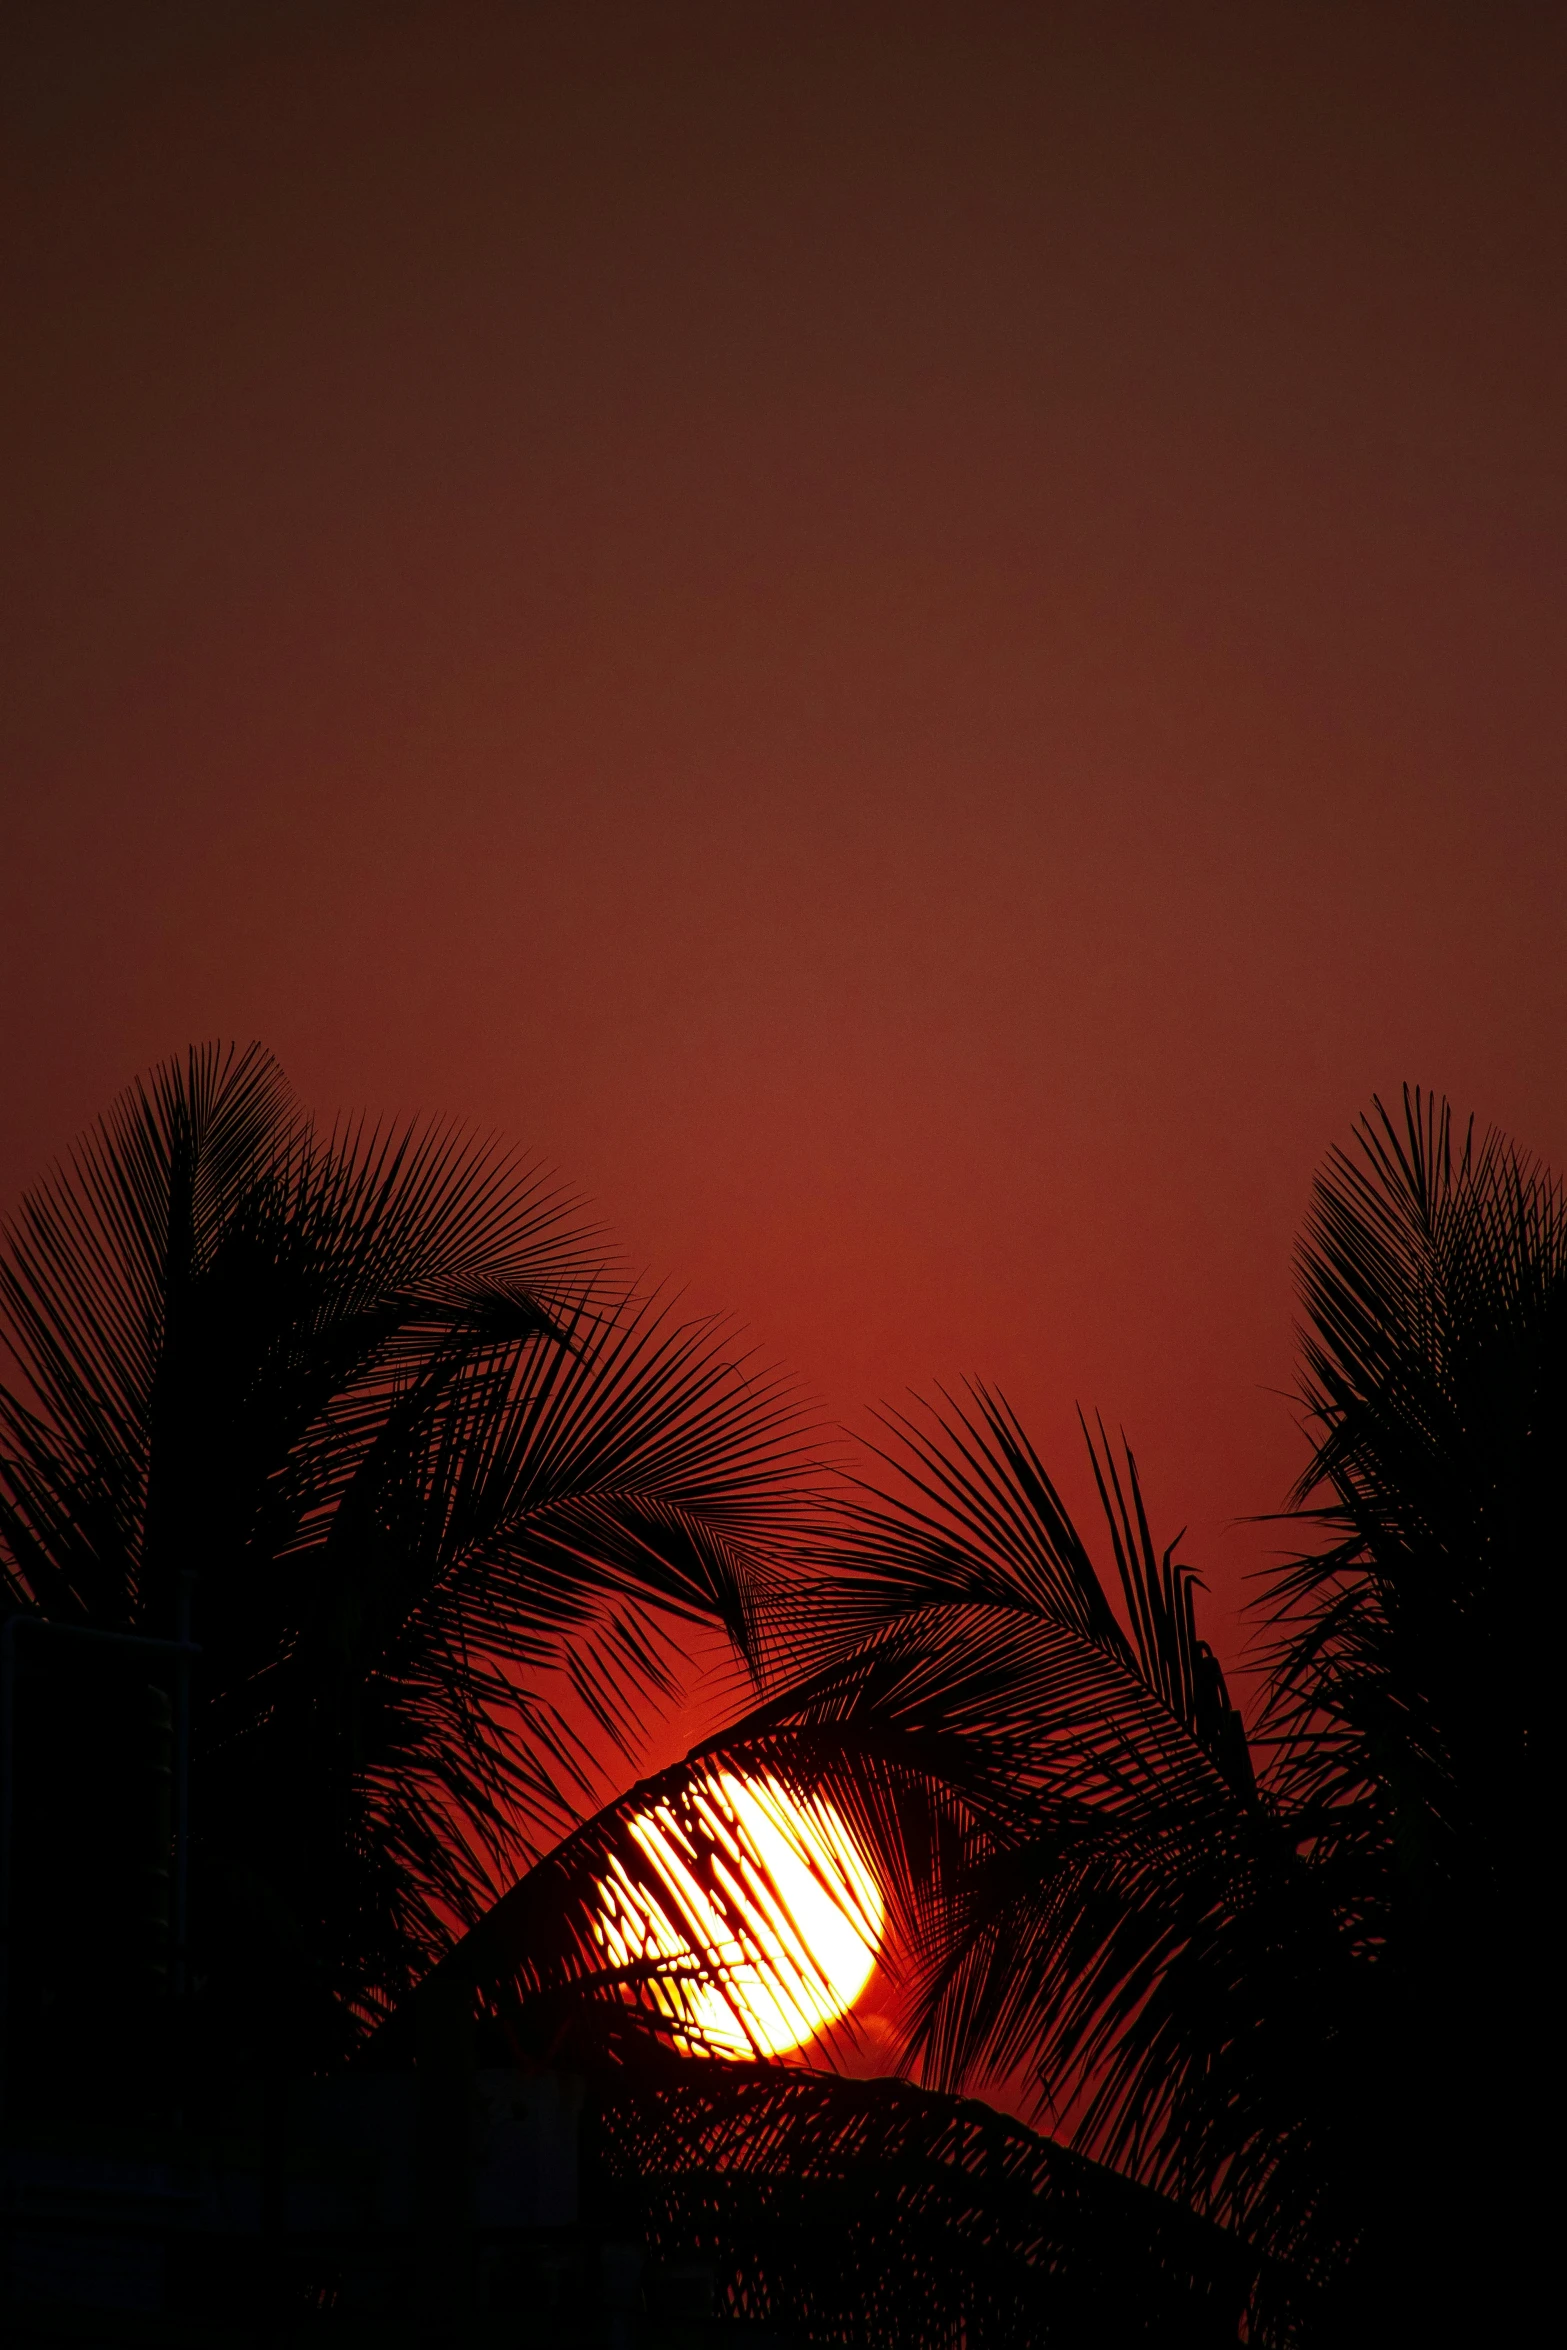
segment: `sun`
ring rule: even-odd
[[[783,2053],[802,2046],[848,2014],[876,1967],[885,1910],[877,1878],[835,1808],[822,1797],[796,1797],[771,1775],[748,1777],[721,1771],[693,1782],[680,1800],[634,1815],[627,1825],[636,1856],[612,1857],[600,1891],[595,1936],[614,1967],[656,1965],[647,1988],[663,2015],[686,2028],[674,2036],[682,2051],[741,2057]],[[698,1962],[705,1980],[691,1979]]]

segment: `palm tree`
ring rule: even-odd
[[[1055,2106],[1077,2112],[1076,2142],[1241,2234],[1263,2258],[1257,2322],[1344,2342],[1492,2334],[1523,2260],[1522,2099],[1502,2019],[1541,2016],[1541,1669],[1525,1656],[1557,1535],[1552,1504],[1567,1422],[1567,1225],[1560,1186],[1500,1137],[1455,1141],[1449,1110],[1414,1095],[1397,1121],[1380,1109],[1323,1171],[1301,1248],[1305,1412],[1314,1447],[1292,1504],[1307,1541],[1267,1578],[1262,1604],[1271,1631],[1253,1761],[1214,1660],[1194,1635],[1190,1574],[1154,1550],[1130,1458],[1124,1485],[1096,1461],[1124,1610],[1118,1622],[1046,1476],[998,1399],[903,1432],[916,1497],[867,1513],[844,1634],[922,1657],[950,1658],[950,1717],[1015,1775],[1012,1818],[981,1830],[928,1938],[911,2044],[937,2082],[1030,2065]]]
[[[1506,2022],[1531,2046],[1542,2027],[1542,1581],[1561,1544],[1551,1507],[1567,1422],[1567,1224],[1560,1187],[1501,1138],[1455,1140],[1449,1110],[1414,1095],[1399,1122],[1379,1108],[1321,1175],[1301,1250],[1305,1413],[1313,1451],[1291,1506],[1298,1548],[1266,1578],[1263,1688],[1249,1738],[1195,1620],[1195,1574],[1153,1540],[1133,1457],[1090,1437],[1110,1560],[1102,1572],[1004,1399],[984,1391],[888,1423],[893,1485],[847,1503],[807,1603],[775,1612],[772,1631],[796,1677],[683,1769],[762,1769],[840,1804],[877,1852],[911,1962],[905,2059],[938,2091],[1020,2076],[1081,2154],[1211,2223],[1249,2264],[1252,2338],[1343,2343],[1498,2337],[1529,2261],[1522,2090]],[[558,2018],[575,1987],[669,2038],[679,1990],[657,1968],[605,1968],[592,1911],[611,1851],[632,1878],[644,1864],[623,1833],[633,1811],[677,1799],[681,1772],[612,1805],[518,1886],[448,1958],[502,2012]],[[730,2212],[742,2235],[745,2177],[788,2170],[777,2130],[729,2170]],[[821,2339],[956,2340],[926,2300],[927,2324],[860,2333],[841,2303]],[[862,2090],[798,2077],[774,2092],[779,2114],[826,2096],[841,2120]],[[647,2164],[666,2160],[650,2121]]]
[[[1521,2098],[1499,2044],[1504,2017],[1540,2034],[1540,1600],[1567,1393],[1567,1224],[1559,1187],[1497,1136],[1478,1145],[1417,1094],[1327,1164],[1301,1249],[1309,1464],[1290,1508],[1296,1548],[1266,1582],[1263,1686],[1249,1735],[1197,1625],[1195,1573],[1154,1536],[1132,1454],[1089,1435],[1105,1528],[1099,1563],[1005,1400],[983,1388],[886,1421],[889,1479],[843,1497],[827,1533],[801,1511],[799,1446],[778,1391],[740,1379],[710,1331],[672,1326],[618,1293],[571,1213],[517,1166],[444,1130],[317,1136],[258,1053],[197,1056],[131,1096],[23,1212],[0,1283],[19,1380],[1,1399],[0,1538],[13,1599],[48,1620],[168,1633],[195,1576],[195,1949],[210,2015],[231,2055],[265,2010],[306,2063],[385,2050],[442,1982],[477,1996],[523,2057],[570,2053],[600,2077],[599,2171],[653,2242],[714,2257],[737,2306],[843,2344],[1232,2338],[1243,2298],[1254,2340],[1356,2342],[1495,2334],[1522,2257]],[[682,1985],[726,1960],[604,1953],[604,1874],[658,1893],[630,1822],[725,1767],[829,1798],[878,1858],[906,1987],[906,2061],[923,2090],[703,2056]],[[763,1702],[677,1767],[592,1813],[584,1722],[627,1743],[627,1710],[664,1672],[658,1628],[672,1616],[721,1624],[758,1672]],[[975,2114],[965,2088],[1031,2081],[1047,2138]]]
[[[200,1049],[133,1088],[22,1207],[0,1260],[0,1319],[16,1373],[0,1390],[0,1587],[27,1623],[191,1638],[191,1970],[199,2035],[229,2066],[279,2044],[304,2068],[340,2059],[512,1877],[591,1805],[600,1755],[670,1683],[672,1625],[702,1620],[746,1647],[804,1459],[784,1392],[735,1368],[718,1331],[639,1302],[605,1271],[600,1240],[523,1161],[445,1125],[317,1130],[267,1054]],[[81,1815],[116,1803],[126,1752],[93,1737],[93,1707],[123,1740],[125,1686],[171,1680],[167,1658],[28,1638],[20,1643],[18,1887],[36,1927],[14,1987],[11,2044],[60,2062],[113,2002],[136,1932],[68,1880],[115,1864]],[[70,2029],[44,2032],[45,2003]]]

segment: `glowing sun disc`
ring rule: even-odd
[[[781,2053],[799,2047],[847,2015],[875,1968],[885,1918],[876,1877],[835,1808],[822,1797],[797,1798],[769,1774],[748,1778],[724,1771],[692,1783],[678,1809],[665,1803],[631,1818],[627,1831],[645,1867],[631,1871],[616,1857],[600,1887],[595,1936],[615,1967],[654,1965],[649,1994],[669,2021],[690,2027],[675,2040],[689,2051],[736,2056]],[[692,1980],[692,1962],[700,1962],[707,1980]]]

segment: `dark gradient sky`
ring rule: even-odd
[[[1565,1159],[1563,668],[1567,17],[1559,6],[901,7],[11,4],[5,82],[9,286],[5,304],[0,1192],[6,1203],[134,1071],[195,1036],[264,1037],[317,1108],[451,1109],[534,1142],[598,1200],[636,1258],[740,1316],[839,1413],[941,1375],[999,1380],[1079,1495],[1074,1400],[1129,1426],[1164,1528],[1185,1522],[1226,1611],[1263,1538],[1228,1521],[1275,1505],[1293,1468],[1289,1252],[1315,1162],[1373,1092],[1417,1077]]]

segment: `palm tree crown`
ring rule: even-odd
[[[594,1233],[518,1159],[445,1126],[319,1131],[297,1108],[275,1063],[256,1047],[197,1051],[127,1094],[61,1170],[25,1200],[0,1266],[0,1312],[19,1376],[0,1391],[0,1567],[14,1607],[54,1620],[171,1635],[183,1590],[194,1596],[193,1959],[213,2022],[240,2045],[268,2020],[307,2063],[342,2049],[409,1987],[453,1930],[583,1808],[603,1738],[626,1734],[632,1700],[668,1679],[659,1626],[673,1615],[715,1621],[745,1645],[800,1456],[782,1392],[736,1371],[714,1331],[641,1307],[605,1275]]]

